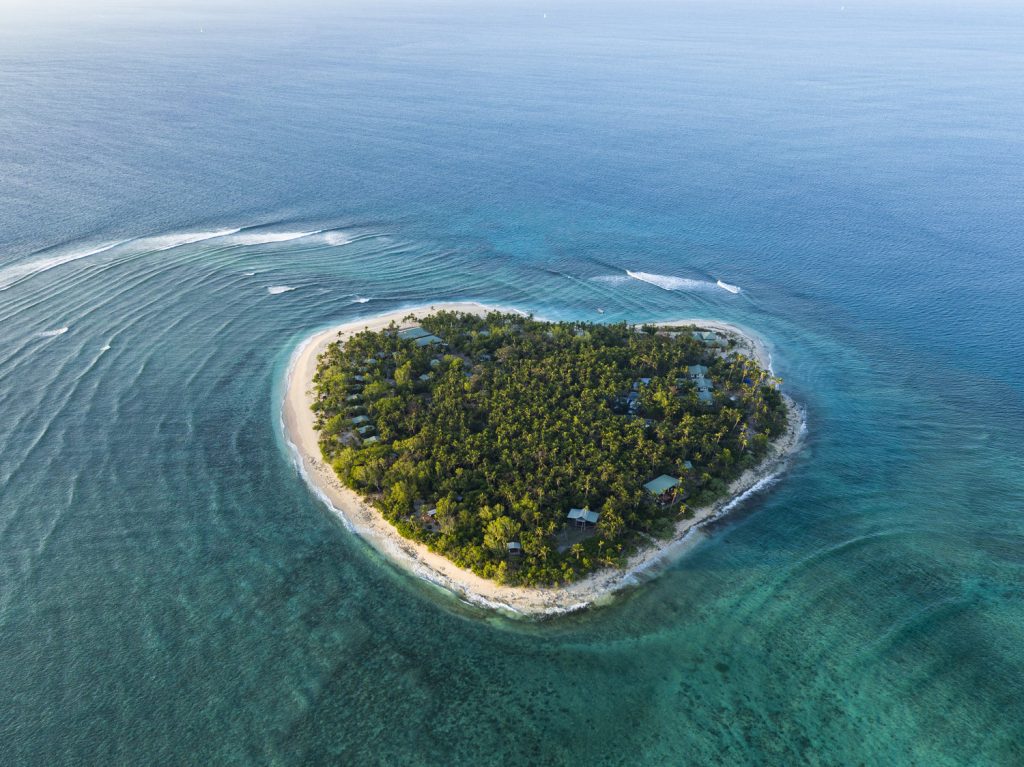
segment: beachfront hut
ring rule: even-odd
[[[376,436],[371,436],[363,440],[363,445],[368,445],[375,444],[379,442],[379,438]]]
[[[351,423],[358,426],[369,423],[370,421],[369,417],[365,415],[360,415],[350,419]]]
[[[507,543],[507,549],[509,556],[520,556],[522,553],[522,548],[521,544],[517,541],[512,541]]]
[[[704,378],[698,378],[695,382],[698,391],[709,391],[713,390],[714,386],[712,382],[708,379]]]
[[[583,528],[589,525],[596,525],[599,518],[599,513],[592,511],[587,508],[572,508],[567,514],[567,519],[575,523],[577,527]]]
[[[698,401],[703,404],[709,404],[713,403],[713,397],[710,391],[702,390],[697,392]]]
[[[405,340],[415,340],[430,335],[430,332],[418,326],[414,326],[397,332],[398,337]]]
[[[664,504],[669,503],[673,500],[676,489],[681,483],[679,479],[663,474],[645,484],[644,489],[656,498],[658,502]]]
[[[691,380],[696,380],[705,377],[708,372],[708,368],[703,365],[691,365],[687,367],[687,374]]]
[[[708,346],[726,346],[725,342],[716,333],[705,331],[694,331],[693,337]]]
[[[357,428],[357,432],[362,436],[372,433],[376,428],[372,425],[365,425]]]
[[[438,344],[443,343],[442,339],[434,335],[430,334],[414,339],[415,346],[422,347],[433,344]]]

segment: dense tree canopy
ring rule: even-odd
[[[723,494],[729,481],[764,456],[770,439],[784,430],[787,414],[775,381],[754,361],[732,350],[732,341],[701,339],[695,328],[637,328],[626,324],[548,323],[512,314],[472,315],[444,311],[422,319],[421,330],[362,332],[330,345],[318,361],[315,404],[322,451],[344,483],[370,499],[399,531],[482,575],[513,583],[540,584],[567,582],[596,567],[614,565],[647,536],[665,534],[682,514]],[[663,473],[682,480],[678,488],[658,499],[644,489],[644,483]],[[585,508],[600,513],[596,527],[577,529],[565,521],[570,508]]]

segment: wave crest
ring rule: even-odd
[[[668,291],[684,291],[709,290],[718,287],[715,283],[709,281],[627,270],[626,274],[632,279],[648,283]]]
[[[16,263],[0,270],[0,290],[5,290],[27,278],[73,261],[89,257],[104,252],[124,243],[126,241],[117,241],[95,246],[71,251],[66,253],[22,263]]]

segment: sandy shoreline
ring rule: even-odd
[[[570,585],[556,588],[536,588],[500,585],[459,567],[420,543],[403,538],[376,510],[343,484],[321,457],[312,409],[312,381],[320,351],[341,334],[380,329],[412,313],[423,316],[432,311],[455,310],[482,315],[494,310],[511,311],[507,308],[473,303],[440,303],[403,309],[366,319],[357,320],[313,334],[296,349],[288,368],[282,412],[283,429],[301,473],[321,497],[341,516],[348,526],[396,564],[451,591],[471,603],[530,616],[552,615],[581,609],[639,581],[642,576],[679,555],[694,538],[692,534],[705,523],[729,511],[743,498],[769,484],[800,446],[804,430],[803,412],[787,397],[791,412],[788,432],[774,442],[768,457],[755,470],[749,470],[731,484],[729,497],[712,505],[694,510],[693,518],[679,522],[672,538],[637,552],[623,569],[600,571]],[[743,352],[755,357],[763,367],[770,370],[771,358],[763,341],[727,323],[689,318],[659,325],[693,324],[735,337]]]

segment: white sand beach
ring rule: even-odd
[[[805,431],[803,410],[787,397],[791,413],[788,431],[774,442],[769,455],[755,470],[749,470],[731,484],[728,498],[694,511],[692,518],[680,521],[671,540],[659,541],[636,553],[622,569],[604,569],[567,586],[548,588],[505,586],[478,576],[458,566],[419,543],[403,538],[376,510],[340,482],[329,465],[322,459],[311,405],[313,401],[312,381],[318,356],[327,344],[364,329],[378,330],[411,314],[423,317],[435,311],[448,310],[469,312],[480,315],[496,310],[515,311],[507,308],[470,303],[439,303],[400,310],[343,324],[314,334],[298,347],[288,368],[282,414],[284,430],[304,477],[354,531],[400,567],[446,588],[468,602],[525,616],[541,617],[580,609],[608,598],[613,593],[634,584],[680,554],[693,541],[700,526],[732,509],[740,498],[770,483],[800,446]],[[660,325],[695,325],[736,339],[740,351],[753,357],[768,370],[771,358],[763,341],[730,324],[699,319],[686,319]]]

